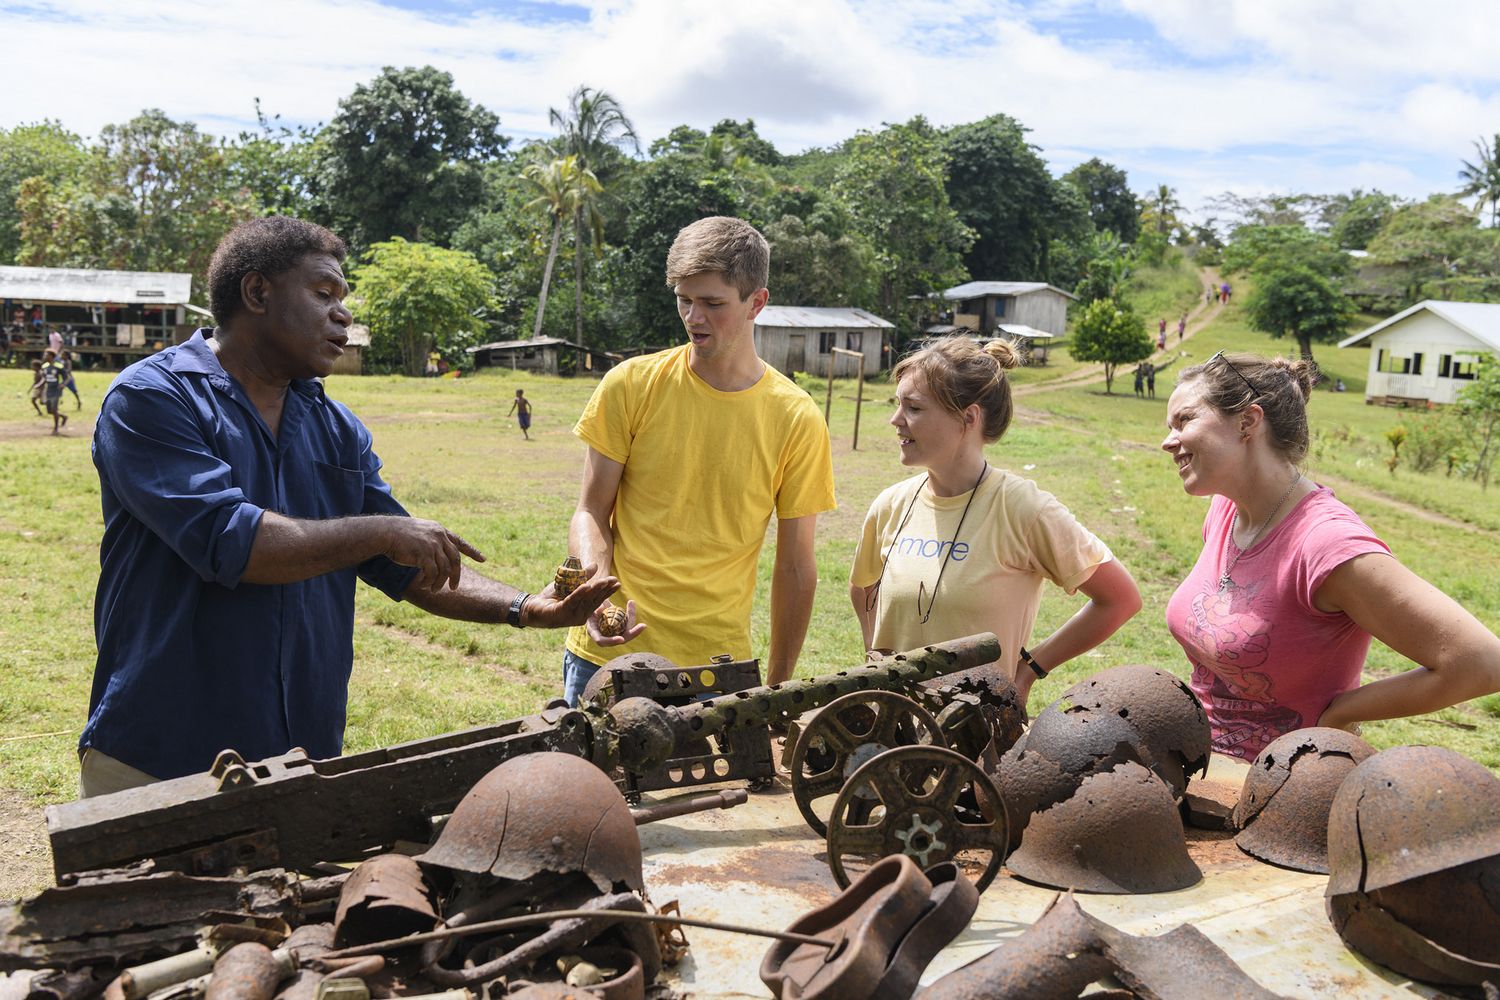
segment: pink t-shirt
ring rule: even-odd
[[[1168,602],[1166,621],[1194,667],[1189,685],[1203,703],[1211,725],[1214,751],[1250,760],[1280,734],[1314,725],[1333,697],[1358,685],[1371,637],[1344,613],[1327,614],[1315,607],[1314,594],[1335,568],[1357,555],[1390,552],[1354,512],[1321,487],[1301,499],[1285,519],[1233,563],[1231,586],[1220,592],[1219,576],[1239,551],[1229,536],[1235,505],[1223,496],[1213,496],[1203,527],[1204,547],[1193,569]]]

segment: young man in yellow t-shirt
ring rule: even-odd
[[[773,684],[790,678],[805,638],[816,584],[814,532],[817,515],[835,507],[828,431],[809,394],[757,357],[753,338],[755,318],[768,301],[769,247],[760,232],[740,219],[714,217],[699,220],[680,231],[667,257],[667,283],[673,290],[689,342],[675,349],[629,360],[607,373],[573,430],[588,446],[579,503],[570,523],[569,550],[623,582],[617,598],[631,614],[624,636],[602,637],[595,618],[568,636],[564,662],[565,697],[573,705],[596,667],[625,652],[654,652],[682,665],[700,664],[721,653],[750,657],[749,623],[759,555],[772,513],[778,518],[766,680]]]

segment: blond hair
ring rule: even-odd
[[[1020,366],[1022,359],[1018,343],[1005,339],[997,339],[980,346],[966,336],[949,336],[932,342],[926,347],[901,359],[893,369],[892,376],[897,383],[908,374],[919,374],[925,378],[931,394],[944,408],[954,413],[960,413],[971,405],[978,404],[983,414],[982,435],[986,443],[996,442],[1006,433],[1013,415],[1011,387],[1004,372]]]
[[[1178,375],[1177,384],[1202,383],[1202,399],[1221,413],[1231,416],[1240,413],[1253,404],[1259,405],[1265,416],[1269,442],[1274,449],[1294,464],[1301,462],[1308,452],[1310,436],[1306,405],[1319,374],[1315,363],[1309,359],[1266,358],[1255,354],[1222,352],[1208,361],[1185,369]]]
[[[710,272],[722,272],[725,282],[736,288],[743,301],[768,284],[769,276],[770,248],[763,235],[749,223],[737,218],[716,216],[701,219],[680,230],[668,252],[666,264],[666,283],[670,287],[689,277]]]

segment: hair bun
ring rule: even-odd
[[[999,338],[987,342],[983,347],[984,352],[992,358],[1001,370],[1010,370],[1019,367],[1022,361],[1022,357],[1018,343],[1014,340]]]
[[[1316,363],[1310,359],[1301,358],[1294,360],[1283,357],[1277,357],[1269,360],[1270,366],[1286,373],[1296,384],[1304,401],[1309,400],[1314,386],[1320,375]]]

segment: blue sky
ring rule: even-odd
[[[1481,0],[1423,4],[1386,0],[767,0],[732,5],[680,0],[264,0],[207,4],[185,0],[0,0],[0,32],[7,55],[0,128],[51,117],[86,135],[152,106],[228,135],[251,123],[254,99],[284,120],[311,124],[331,118],[341,97],[388,65],[433,64],[452,73],[463,93],[499,114],[504,132],[521,138],[548,134],[547,111],[581,83],[608,90],[622,102],[646,142],[682,122],[705,128],[722,117],[753,117],[764,134],[790,153],[921,113],[944,126],[1003,112],[1020,119],[1057,173],[1095,155],[1126,168],[1137,191],[1170,183],[1191,209],[1226,189],[1246,194],[1379,188],[1410,198],[1456,188],[1459,160],[1473,157],[1473,140],[1500,130],[1500,5]]]

